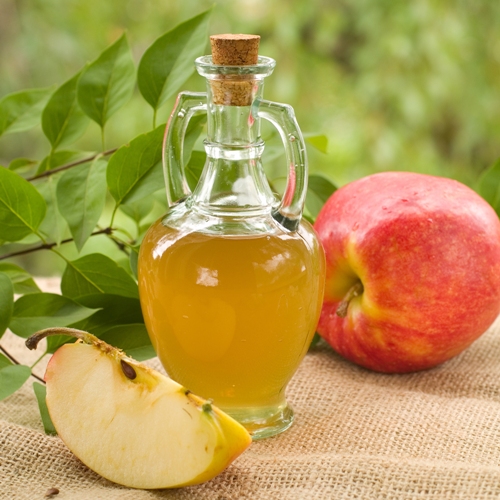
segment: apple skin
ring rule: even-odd
[[[466,186],[454,180],[409,172],[383,172],[355,181],[336,191],[325,204],[317,218],[314,227],[325,250],[327,271],[324,303],[318,327],[319,334],[343,357],[366,368],[385,373],[405,373],[431,368],[457,355],[484,333],[500,313],[500,223],[497,215],[487,202]],[[361,281],[362,293],[348,302],[346,317],[339,316],[336,311],[351,287]]]
[[[126,356],[123,352],[87,332],[70,328],[56,327],[36,332],[25,341],[28,349],[36,349],[40,340],[53,335],[67,335],[77,338],[77,342],[61,346],[50,359],[45,375],[47,408],[57,433],[71,451],[88,467],[109,480],[131,488],[151,489],[176,488],[205,482],[219,474],[251,444],[251,436],[242,425],[213,405],[210,400],[204,400],[166,376]]]

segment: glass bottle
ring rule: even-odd
[[[324,254],[310,224],[301,219],[307,184],[307,168],[305,146],[291,107],[262,99],[263,81],[274,69],[275,61],[267,57],[257,57],[255,48],[249,49],[249,43],[255,44],[255,36],[220,35],[211,37],[213,56],[200,57],[195,62],[198,73],[207,79],[207,93],[181,92],[167,126],[164,145],[164,167],[169,211],[149,229],[141,245],[138,269],[140,298],[146,325],[153,345],[168,374],[188,389],[213,402],[243,424],[255,439],[271,436],[287,429],[293,421],[293,412],[285,398],[285,389],[309,347],[321,310],[324,276]],[[261,117],[275,125],[283,140],[288,164],[288,181],[282,200],[278,200],[269,187],[261,161],[264,144],[260,135]],[[197,113],[207,113],[206,164],[194,192],[189,189],[183,169],[183,142],[189,120]],[[243,60],[252,51],[255,60]]]

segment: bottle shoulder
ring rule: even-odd
[[[321,252],[321,246],[311,225],[303,219],[296,231],[289,231],[279,224],[270,213],[263,215],[251,217],[225,217],[213,216],[193,210],[184,202],[173,207],[150,227],[144,238],[142,246],[152,251],[157,251],[163,254],[165,250],[183,239],[184,243],[205,242],[211,239],[215,241],[224,241],[217,244],[235,248],[251,240],[272,241],[275,246],[292,246],[299,247],[304,246],[304,252],[308,252],[318,256]]]
[[[181,202],[173,207],[152,225],[148,233],[167,234],[178,234],[183,235],[196,232],[210,236],[218,236],[228,238],[244,238],[248,237],[255,238],[268,235],[283,236],[290,238],[301,238],[311,242],[317,239],[316,234],[311,224],[302,218],[297,231],[291,231],[285,228],[273,218],[270,211],[259,215],[249,216],[236,214],[232,215],[214,215],[195,209],[185,202]]]

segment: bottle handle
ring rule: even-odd
[[[280,204],[273,210],[273,218],[288,230],[295,231],[299,226],[304,206],[307,189],[307,158],[305,144],[292,107],[288,105],[264,100],[255,100],[254,105],[258,106],[258,116],[267,120],[275,126],[279,133],[284,145],[288,168],[287,185]]]
[[[191,194],[184,172],[183,157],[183,152],[184,140],[189,121],[194,115],[207,111],[207,93],[181,92],[177,97],[176,103],[168,121],[165,131],[162,151],[163,155],[163,165],[166,188],[167,200],[170,207],[174,205]]]

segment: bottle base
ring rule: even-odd
[[[255,408],[222,408],[225,412],[245,427],[254,441],[271,437],[283,432],[289,428],[293,424],[294,415],[293,410],[290,405],[285,402],[283,405],[277,407]]]

